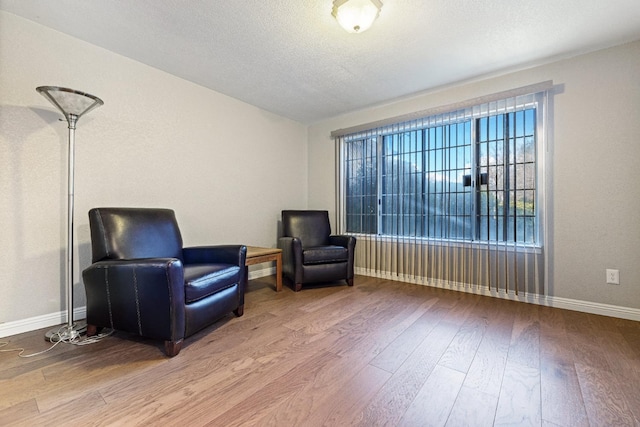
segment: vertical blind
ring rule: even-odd
[[[459,289],[483,289],[502,292],[544,294],[546,281],[545,258],[545,163],[546,105],[551,82],[539,84],[428,111],[334,132],[336,143],[338,232],[357,236],[356,271],[361,274]]]

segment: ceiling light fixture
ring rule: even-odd
[[[379,15],[383,4],[380,0],[334,0],[332,14],[343,28],[350,33],[360,33],[366,31],[373,23]]]

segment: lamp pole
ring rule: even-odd
[[[74,329],[73,314],[73,266],[74,252],[73,241],[74,233],[73,229],[74,221],[74,181],[75,159],[75,130],[78,117],[74,114],[69,114],[67,117],[69,134],[68,155],[68,170],[67,225],[66,275],[67,295],[67,327],[71,334],[78,332]],[[74,338],[78,335],[73,335],[68,338]]]
[[[80,336],[80,332],[73,321],[73,263],[74,257],[73,242],[74,210],[74,181],[75,159],[75,132],[78,119],[91,110],[104,104],[101,99],[87,93],[67,88],[52,86],[40,86],[35,89],[61,111],[68,123],[68,165],[67,182],[68,186],[67,193],[67,219],[66,268],[66,296],[67,322],[66,326],[51,330],[45,334],[45,338],[51,341],[72,340]]]

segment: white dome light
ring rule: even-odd
[[[360,33],[369,29],[377,17],[378,17],[382,7],[382,2],[379,0],[334,0],[332,14],[343,28],[350,33]]]

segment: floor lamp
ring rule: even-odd
[[[66,273],[67,319],[66,328],[60,328],[49,331],[44,335],[47,340],[69,340],[77,338],[80,334],[73,320],[73,235],[74,213],[74,168],[75,146],[75,135],[76,123],[80,117],[95,108],[103,105],[103,101],[99,98],[83,92],[67,88],[51,86],[40,86],[35,90],[46,98],[63,113],[68,123],[68,172],[67,181],[68,187],[67,224]]]

